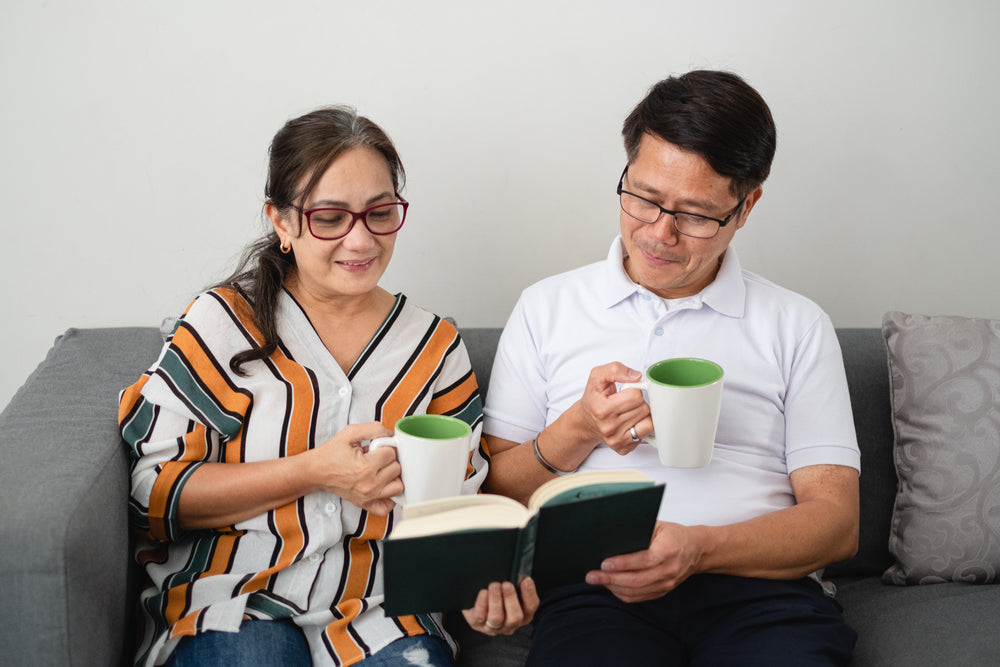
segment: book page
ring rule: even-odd
[[[452,532],[490,529],[495,528],[521,528],[526,524],[532,513],[517,501],[501,496],[491,496],[486,502],[478,496],[465,496],[461,498],[472,501],[464,504],[444,503],[437,501],[427,501],[445,507],[438,512],[426,507],[411,506],[417,510],[408,514],[405,507],[403,518],[393,530],[388,539],[393,540]]]
[[[550,501],[574,489],[594,485],[621,485],[618,490],[634,487],[635,483],[646,484],[653,484],[652,479],[634,469],[615,470],[585,471],[558,477],[543,484],[534,492],[529,500],[529,508],[535,510]],[[615,489],[611,487],[604,492],[611,492]],[[583,494],[589,497],[596,494]],[[597,494],[603,495],[604,491]]]

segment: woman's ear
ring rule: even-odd
[[[294,238],[293,230],[290,221],[280,213],[279,209],[273,203],[267,203],[264,208],[265,214],[271,222],[276,233],[280,240],[282,245],[286,245],[291,238]]]

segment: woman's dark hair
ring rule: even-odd
[[[629,164],[636,159],[643,135],[651,133],[670,143],[701,156],[718,174],[731,178],[731,193],[740,200],[765,181],[769,173],[776,147],[776,130],[770,110],[761,96],[739,76],[729,72],[698,70],[676,77],[670,77],[654,85],[646,97],[636,106],[625,120],[622,131]]]
[[[405,182],[405,171],[393,143],[380,127],[348,106],[331,106],[318,109],[287,122],[274,137],[269,148],[268,176],[265,191],[266,202],[287,217],[294,211],[301,235],[302,225],[301,209],[317,184],[332,163],[346,151],[359,147],[368,147],[384,157],[391,174],[394,190],[398,195]],[[216,287],[233,287],[246,294],[252,306],[254,320],[264,339],[264,344],[236,354],[230,361],[231,370],[243,376],[243,364],[270,356],[277,347],[276,306],[285,278],[296,269],[294,251],[284,255],[280,249],[281,241],[273,229],[245,249],[234,273]]]

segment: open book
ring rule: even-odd
[[[576,473],[556,478],[540,486],[530,498],[528,507],[507,497],[485,494],[452,497],[404,506],[401,520],[383,544],[385,597],[383,607],[388,615],[398,615],[472,608],[479,590],[497,580],[517,583],[530,574],[539,588],[583,582],[586,572],[599,568],[604,557],[643,550],[649,546],[664,488],[638,472],[630,470],[608,470]]]

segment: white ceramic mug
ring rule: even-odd
[[[405,417],[396,422],[394,436],[376,438],[371,441],[369,452],[381,446],[394,446],[402,469],[403,493],[392,498],[401,506],[428,500],[460,495],[472,447],[471,429],[467,423],[459,419],[442,415],[422,414]]]
[[[720,411],[724,373],[722,367],[710,360],[694,358],[674,358],[658,362],[648,367],[643,382],[621,384],[621,389],[636,388],[645,391],[650,408],[655,436],[647,436],[646,440],[657,447],[661,463],[666,467],[690,468],[707,466],[711,461]]]

